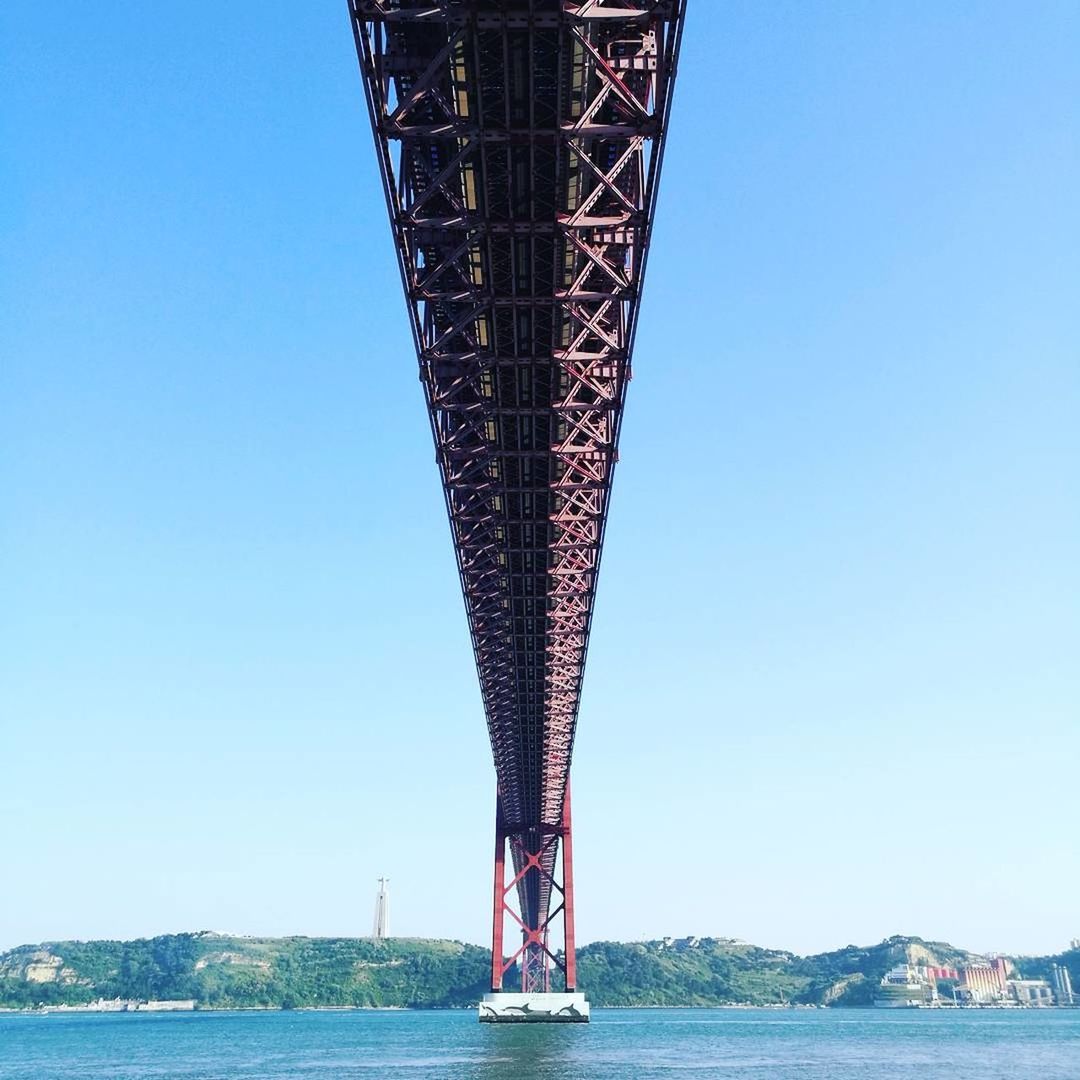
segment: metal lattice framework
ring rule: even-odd
[[[684,0],[350,0],[353,25],[456,551],[497,774],[499,831],[510,844],[523,938],[521,954],[527,989],[546,984],[549,961],[567,967],[547,946],[552,896],[564,893],[555,875],[558,845],[569,837],[568,779],[604,530],[683,19]],[[567,925],[566,954],[572,958],[572,924]],[[559,903],[572,918],[572,895]]]

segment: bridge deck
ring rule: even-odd
[[[681,29],[683,4],[676,0],[351,0],[353,22],[448,508],[497,774],[501,810],[517,871],[561,825],[609,497]],[[546,845],[543,869],[525,872],[518,886],[523,919],[535,928],[547,917],[556,844]]]

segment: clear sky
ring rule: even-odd
[[[713,933],[804,951],[916,932],[980,950],[1055,951],[1080,932],[1080,62],[1080,5],[1074,2],[692,3],[573,769],[581,939]],[[488,940],[494,773],[344,2],[46,4],[16,0],[0,13],[0,944],[207,928],[261,934],[369,934],[377,876],[391,876],[395,933]]]

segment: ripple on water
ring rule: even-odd
[[[596,1010],[591,1026],[480,1025],[472,1012],[198,1013],[167,1017],[130,1015],[48,1016],[0,1015],[0,1080],[344,1080],[385,1075],[406,1080],[661,1080],[682,1076],[739,1080],[1080,1080],[1080,1011],[1035,1011],[1007,1014],[844,1011],[662,1010]]]

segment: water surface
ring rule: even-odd
[[[480,1026],[474,1012],[259,1012],[104,1015],[0,1015],[0,1080],[150,1080],[155,1077],[194,1080],[325,1080],[389,1077],[394,1080],[695,1080],[983,1080],[1080,1080],[1080,1010],[982,1011],[718,1010],[595,1010],[591,1025]]]

